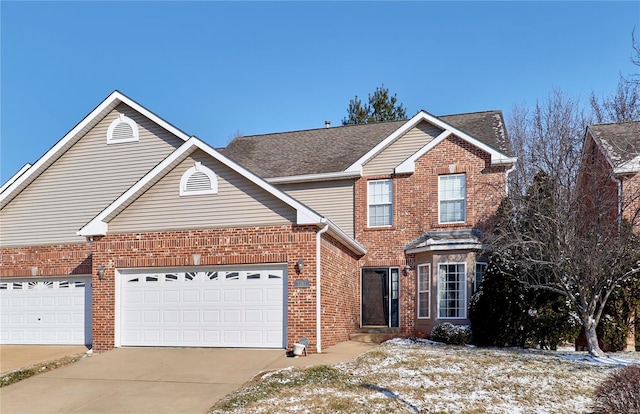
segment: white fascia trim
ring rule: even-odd
[[[190,136],[185,133],[145,108],[116,90],[112,95],[116,95],[118,100],[123,103],[129,106],[133,109],[151,120],[169,132],[175,135],[184,141],[190,140]]]
[[[604,156],[611,168],[614,173],[616,168],[612,160],[608,151],[603,147],[602,143],[592,132],[589,127],[590,126],[587,126],[587,130],[585,135],[587,135],[591,137],[596,146],[599,150]],[[583,145],[583,151],[586,146],[587,145]]]
[[[7,189],[0,194],[0,203],[4,201],[12,192],[33,175],[38,173],[39,169],[53,157],[81,132],[84,128],[92,122],[98,117],[106,115],[105,110],[115,103],[124,103],[183,140],[187,141],[189,136],[122,94],[118,91],[114,91],[104,100],[79,123],[61,139],[32,166],[23,174],[18,177]]]
[[[640,156],[639,156],[624,163],[620,166],[614,169],[613,171],[615,175],[633,174],[640,172]]]
[[[361,174],[363,165],[389,145],[394,141],[416,125],[421,121],[425,119],[426,112],[421,111],[413,117],[394,132],[369,151],[345,170],[345,172],[356,172]]]
[[[8,187],[31,167],[31,163],[27,163],[19,170],[4,183],[0,188],[0,193],[4,192],[7,187]]]
[[[266,181],[272,184],[282,184],[306,182],[324,181],[343,180],[341,179],[357,178],[361,177],[361,172],[349,172],[339,171],[341,172],[324,173],[303,175],[267,178]]]
[[[405,254],[414,254],[424,252],[436,251],[451,250],[478,250],[483,248],[482,243],[470,243],[468,244],[447,244],[431,245],[414,248],[405,250]]]
[[[329,225],[329,229],[328,233],[343,243],[355,253],[358,254],[363,255],[367,253],[366,248],[350,236],[343,230],[329,219],[326,219],[326,221]]]
[[[492,165],[498,164],[507,164],[514,163],[516,159],[513,157],[509,157],[497,150],[447,123],[424,111],[421,111],[417,114],[401,127],[349,167],[344,171],[361,171],[364,164],[402,135],[422,121],[428,122],[447,132],[447,131],[455,135],[477,147],[491,155],[491,161]]]
[[[96,229],[106,229],[97,223],[101,222],[105,225],[107,225],[104,221],[107,217],[117,209],[130,200],[137,192],[141,190],[180,157],[187,152],[192,152],[199,148],[218,161],[242,175],[258,186],[292,207],[297,210],[297,224],[316,224],[321,223],[322,216],[316,213],[255,175],[229,159],[223,156],[207,144],[195,137],[192,137],[167,157],[136,183],[80,230],[77,234],[83,236],[103,235],[90,233]]]
[[[187,152],[191,153],[198,148],[226,166],[240,174],[261,188],[295,209],[297,213],[296,224],[306,224],[322,226],[328,221],[331,232],[338,240],[357,253],[366,254],[366,249],[336,225],[283,192],[218,152],[207,144],[196,137],[192,137],[172,153],[92,220],[76,233],[81,236],[87,236],[106,235],[108,231],[108,224],[104,220],[113,212],[128,202],[135,200],[138,192],[145,189],[148,184],[167,169],[179,158]]]
[[[430,150],[441,142],[447,138],[452,135],[452,131],[446,130],[441,133],[435,138],[395,168],[395,173],[411,173],[415,172],[415,161],[421,157]]]

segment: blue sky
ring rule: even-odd
[[[356,95],[364,98],[382,83],[396,94],[411,116],[422,108],[435,115],[501,109],[507,114],[515,103],[533,104],[547,95],[553,87],[586,101],[592,90],[598,94],[614,92],[621,74],[639,71],[632,63],[631,33],[635,26],[640,39],[640,2],[317,2],[0,2],[0,182],[4,182],[25,163],[35,161],[116,88],[182,130],[222,148],[237,131],[245,135],[322,127],[326,118],[336,127],[345,115],[348,102]]]

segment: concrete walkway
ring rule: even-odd
[[[217,401],[238,388],[262,371],[294,366],[305,366],[336,363],[348,360],[376,346],[354,342],[346,342],[326,349],[323,353],[299,358],[287,358],[282,350],[225,349],[217,348],[121,348],[100,354],[94,354],[74,364],[30,378],[0,389],[0,413],[200,413],[204,413]]]

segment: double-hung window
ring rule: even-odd
[[[439,223],[454,223],[466,221],[466,174],[455,174],[453,175],[447,175],[439,176]]]
[[[393,210],[392,199],[393,201],[392,180],[388,179],[384,180],[368,181],[368,223],[370,227],[391,226],[392,224]]]
[[[466,318],[466,310],[467,306],[466,293],[466,272],[464,263],[448,263],[444,264],[439,264],[438,279],[438,317],[442,319],[459,319]]]
[[[429,263],[424,265],[418,265],[418,296],[417,300],[418,304],[418,318],[423,318],[427,319],[430,318],[430,312],[431,296],[430,287],[431,283],[430,272],[430,267]]]

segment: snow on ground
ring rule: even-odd
[[[292,413],[321,412],[373,413],[377,412],[528,413],[572,413],[589,412],[594,388],[616,369],[615,365],[585,361],[585,353],[511,349],[479,348],[466,346],[450,346],[426,340],[394,339],[351,361],[328,367],[327,380],[308,379],[304,370],[288,369],[264,375],[261,380],[240,393],[237,401],[227,404],[227,409],[213,412]],[[616,362],[623,357],[615,355]]]

